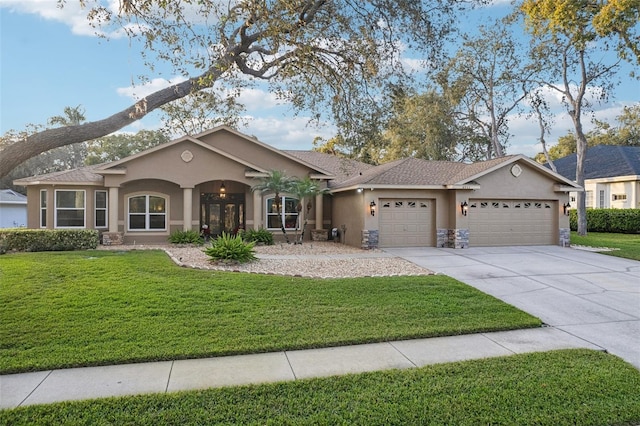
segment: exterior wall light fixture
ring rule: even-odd
[[[463,216],[467,216],[468,210],[468,205],[466,201],[465,201],[461,203],[461,213]]]
[[[220,186],[220,198],[225,198],[226,196],[226,188],[224,182],[223,180]]]
[[[370,212],[371,216],[375,216],[376,206],[375,200],[374,202],[373,199],[370,203]]]
[[[567,202],[567,203],[563,205],[563,209],[564,215],[569,216],[571,208],[571,206],[569,202]]]

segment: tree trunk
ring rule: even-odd
[[[580,128],[580,134],[577,135],[576,182],[577,184],[584,188],[585,183],[584,174],[584,165],[586,156],[587,144],[585,136]],[[586,205],[586,191],[581,191],[577,193],[577,234],[583,236],[587,234]]]
[[[574,110],[570,112],[576,132],[576,183],[583,188],[585,184],[584,171],[584,166],[586,157],[586,153],[588,145],[587,140],[582,128],[580,110],[579,105],[574,105]],[[577,193],[577,234],[583,236],[587,234],[586,205],[586,194],[584,190]]]
[[[553,161],[550,157],[547,149],[545,136],[546,132],[546,126],[545,121],[543,117],[542,111],[540,109],[539,105],[535,104],[534,108],[537,114],[540,131],[540,141],[542,148],[543,154],[547,162],[552,170],[557,173],[557,169]]]

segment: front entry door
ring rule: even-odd
[[[245,228],[245,220],[244,211],[245,199],[244,194],[226,194],[223,199],[218,193],[207,193],[201,195],[201,202],[200,225],[201,227],[206,224],[209,228],[212,236],[218,236],[223,232],[231,234],[236,234],[238,230]]]

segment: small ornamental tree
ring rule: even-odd
[[[296,207],[298,214],[296,221],[296,243],[302,244],[308,220],[308,216],[312,207],[313,208],[312,199],[319,195],[330,192],[328,188],[322,188],[320,181],[311,179],[308,176],[302,179],[296,179],[293,183],[290,191],[298,200]],[[306,212],[303,226],[299,239],[298,238],[298,233],[300,226],[300,217],[304,206],[306,206]]]
[[[252,187],[252,191],[260,191],[262,194],[272,192],[274,195],[274,201],[281,230],[288,245],[290,241],[286,231],[284,222],[282,218],[282,193],[287,193],[291,191],[294,180],[285,174],[285,172],[272,169],[266,177],[260,178],[260,182]]]

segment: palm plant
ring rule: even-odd
[[[263,193],[270,192],[274,192],[274,201],[282,232],[288,245],[290,243],[281,214],[282,200],[281,194],[290,192],[293,185],[293,179],[285,174],[285,172],[272,169],[266,177],[260,179],[260,182],[250,188],[253,191],[259,191]]]
[[[307,176],[302,179],[295,179],[290,190],[291,194],[295,196],[298,200],[296,207],[298,215],[296,221],[296,227],[295,231],[296,235],[296,243],[302,244],[308,220],[308,216],[312,206],[312,199],[318,195],[327,193],[329,190],[320,186],[320,181],[311,179]],[[307,200],[305,219],[301,234],[298,241],[298,233],[300,221],[300,214],[305,204]]]

